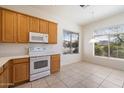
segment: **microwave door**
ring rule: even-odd
[[[43,42],[44,41],[44,37],[43,34],[32,32],[30,32],[29,36],[30,34],[29,38],[29,42]]]
[[[43,37],[40,37],[32,36],[32,38],[30,42],[43,42]]]
[[[48,43],[48,34],[44,34],[44,43]]]

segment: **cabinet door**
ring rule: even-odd
[[[2,40],[2,10],[0,8],[0,43]]]
[[[31,17],[30,18],[30,27],[29,25],[30,30],[28,31],[33,32],[39,32],[39,19]]]
[[[1,72],[0,70],[0,88],[7,88],[9,83],[8,82],[8,67],[6,66],[4,66],[0,68]]]
[[[8,61],[7,65],[8,63],[8,69],[7,67],[8,71],[8,79],[7,77],[8,84],[10,87],[14,85],[13,80],[13,60],[12,60]]]
[[[2,10],[2,42],[16,42],[16,38],[17,24],[17,17],[16,13],[10,11],[4,10]]]
[[[51,58],[51,73],[54,73],[60,71],[60,55],[59,54],[57,55],[52,55]]]
[[[45,33],[48,34],[48,22],[43,20],[40,20],[40,31],[41,33]]]
[[[13,81],[15,84],[18,83],[25,81],[29,79],[29,64],[28,59],[16,59],[18,60],[13,60]]]
[[[25,15],[18,14],[18,42],[25,43],[29,41],[29,17]]]
[[[3,87],[6,88],[8,87],[8,69],[6,67],[3,72]]]
[[[57,24],[50,22],[49,23],[49,44],[57,44]]]
[[[3,67],[0,67],[0,88],[4,87],[3,86]]]

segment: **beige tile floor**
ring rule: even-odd
[[[109,68],[102,66],[89,63],[83,62],[78,62],[80,63],[75,63],[71,64],[61,67],[61,71],[58,73],[45,77],[41,79],[37,80],[17,86],[16,88],[124,88],[124,71],[121,71]]]

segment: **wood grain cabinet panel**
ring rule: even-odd
[[[18,42],[23,43],[27,43],[29,40],[29,16],[24,15],[20,14],[18,14]]]
[[[26,59],[19,59],[13,60],[13,80],[14,84],[15,84],[29,80],[29,62],[28,58],[24,58]]]
[[[33,32],[39,32],[39,25],[40,23],[38,18],[30,17],[30,22],[29,26],[30,30],[28,31]]]
[[[16,42],[17,43],[28,43],[29,41],[29,32],[36,32],[48,34],[48,43],[51,44],[57,44],[57,24],[52,22],[46,21],[48,20],[43,20],[39,18],[33,17],[17,12],[1,8],[0,9],[0,42],[8,43],[12,43]]]
[[[56,55],[52,55],[51,58],[51,73],[54,73],[60,71],[60,55],[58,54]]]
[[[6,88],[8,87],[8,67],[7,65],[5,69],[4,67],[3,76],[3,87]]]
[[[9,79],[8,74],[9,76],[8,64],[5,64],[4,66],[0,68],[0,88],[7,88],[9,85]]]
[[[14,85],[13,80],[13,60],[9,60],[11,61],[8,61],[7,65],[8,64],[7,70],[8,68],[7,78],[8,86],[10,87]]]
[[[40,20],[40,33],[43,33],[48,34],[48,21]]]
[[[49,34],[48,43],[51,44],[57,44],[57,24],[55,23],[49,22]]]
[[[0,67],[0,88],[4,87],[3,86],[3,67]]]
[[[1,10],[1,15],[2,17],[1,22],[2,20],[1,25],[2,25],[1,28],[1,34],[2,34],[1,38],[2,42],[9,42],[7,43],[12,42],[16,42],[16,38],[17,24],[17,14],[13,12],[5,10]]]
[[[0,7],[0,43],[2,40],[2,9]]]

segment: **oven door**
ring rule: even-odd
[[[50,56],[46,56],[42,57],[31,57],[30,60],[30,74],[34,74],[46,71],[50,70]]]

